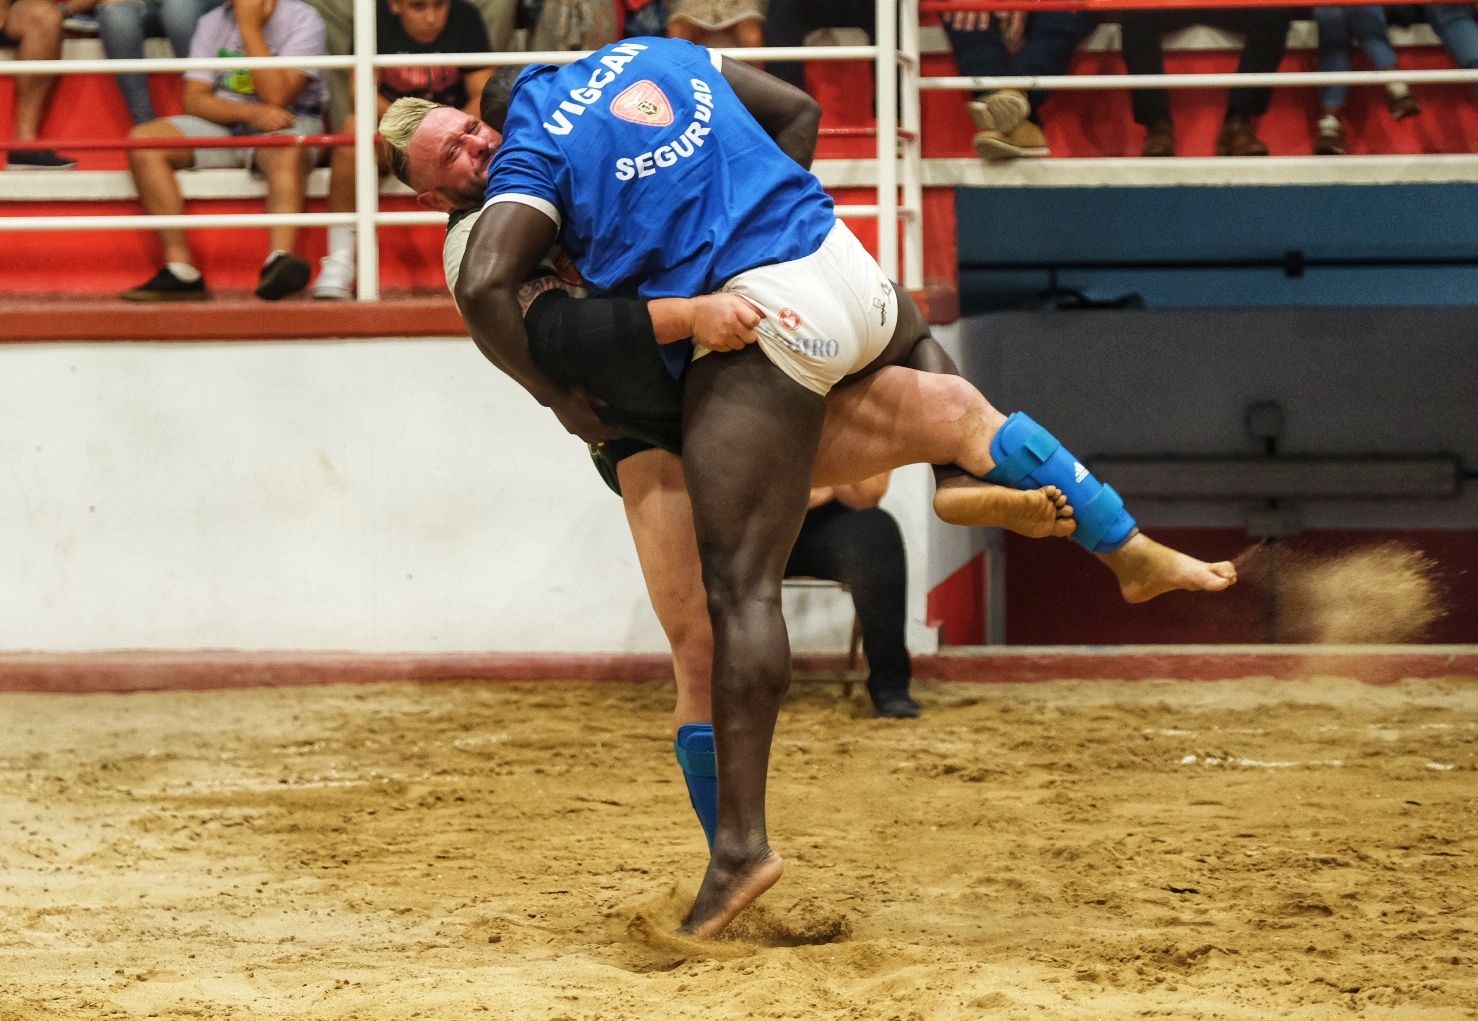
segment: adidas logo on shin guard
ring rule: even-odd
[[[1074,478],[1076,483],[1080,484],[1088,477],[1089,473],[1088,469],[1082,464],[1075,460],[1073,464]]]

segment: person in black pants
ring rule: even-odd
[[[1293,10],[1285,8],[1246,8],[1236,9],[1153,10],[1127,11],[1120,13],[1122,57],[1128,74],[1164,74],[1164,63],[1161,35],[1200,24],[1242,34],[1245,39],[1238,67],[1238,73],[1275,72],[1284,55]],[[1267,156],[1267,146],[1255,135],[1252,123],[1269,109],[1270,90],[1266,88],[1238,88],[1230,90],[1226,115],[1215,149],[1217,156]],[[1148,130],[1141,155],[1148,157],[1176,155],[1176,146],[1168,91],[1161,89],[1132,89],[1133,120]]]
[[[877,717],[916,718],[921,711],[910,695],[911,663],[905,640],[906,592],[906,556],[897,520],[877,505],[888,487],[888,472],[854,485],[812,489],[811,503],[785,570],[785,577],[805,576],[837,581],[849,587],[861,625],[863,648],[869,667],[868,689]]]
[[[811,32],[824,28],[859,28],[866,32],[870,43],[875,41],[875,0],[772,0],[765,23],[765,45],[777,47],[800,47]],[[769,62],[763,68],[770,74],[800,88],[805,89],[804,62]]]

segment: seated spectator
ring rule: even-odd
[[[132,129],[133,138],[219,138],[250,134],[322,134],[326,92],[319,70],[273,67],[250,70],[190,71],[184,74],[183,114],[152,121]],[[136,149],[129,151],[130,172],[147,213],[183,214],[184,204],[175,172],[182,169],[256,166],[266,179],[268,213],[295,213],[303,211],[306,174],[316,161],[316,151],[289,146],[264,148]],[[325,25],[316,11],[301,0],[233,0],[202,17],[191,41],[191,58],[223,56],[319,56],[325,53]],[[202,300],[209,296],[201,272],[195,267],[184,229],[160,229],[165,264],[150,280],[122,294],[123,299],[138,301]],[[311,274],[307,261],[293,253],[297,227],[274,225],[268,228],[270,250],[254,293],[266,300],[278,300],[305,287]]]
[[[1397,56],[1389,41],[1387,21],[1383,10],[1377,6],[1323,6],[1313,8],[1318,34],[1319,67],[1320,71],[1343,72],[1352,69],[1352,42],[1357,41],[1373,69],[1379,71],[1389,70],[1397,65]],[[1321,88],[1321,114],[1317,123],[1314,153],[1318,155],[1343,155],[1347,152],[1345,129],[1342,116],[1350,88],[1345,85],[1331,85]],[[1385,85],[1388,109],[1395,120],[1400,121],[1419,114],[1422,108],[1405,83],[1393,82]]]
[[[1059,75],[1066,74],[1077,47],[1097,24],[1096,16],[1088,12],[1016,12],[992,15],[988,12],[948,12],[941,17],[961,75],[989,77]],[[972,143],[982,159],[994,161],[1051,155],[1042,128],[1039,110],[1050,94],[1043,90],[1003,89],[977,94],[966,108],[978,131]]]
[[[491,50],[485,23],[479,11],[465,0],[388,0],[388,7],[382,6],[377,21],[377,51],[382,54],[479,53]],[[476,117],[482,89],[491,75],[493,68],[441,67],[392,67],[377,69],[376,123],[395,99],[410,95],[463,110]],[[312,296],[317,299],[339,300],[353,297],[356,258],[356,229],[351,225],[328,227],[328,252],[321,261]],[[352,212],[355,208],[355,149],[351,146],[335,147],[331,158],[328,209],[333,212]],[[352,113],[344,118],[338,129],[341,133],[353,133],[356,121]],[[388,165],[382,151],[379,160],[382,174]]]
[[[50,60],[60,58],[63,14],[61,8],[50,0],[0,0],[0,43],[15,47],[17,60]],[[32,141],[38,138],[47,99],[55,83],[55,75],[25,75],[15,77],[14,137],[18,141]],[[8,170],[61,170],[74,168],[77,162],[48,149],[33,149],[28,151],[13,151],[8,154]]]
[[[765,44],[774,47],[791,47],[804,45],[807,36],[822,29],[843,28],[859,29],[865,32],[870,44],[875,41],[876,14],[874,0],[770,0],[768,14],[764,23]],[[805,89],[804,63],[798,61],[768,62],[763,68],[769,73],[799,88]]]
[[[768,0],[673,0],[669,7],[667,33],[669,37],[685,39],[706,46],[761,47],[765,45],[764,26]]]
[[[223,0],[101,0],[97,10],[98,31],[106,56],[111,59],[143,59],[146,37],[162,35],[169,40],[174,56],[183,58],[189,55],[191,38],[201,17]],[[139,125],[156,119],[146,75],[138,73],[116,75],[117,85],[124,98],[133,124]]]
[[[1276,71],[1283,58],[1292,11],[1286,8],[1223,9],[1128,11],[1121,13],[1122,55],[1128,74],[1163,74],[1162,34],[1196,25],[1208,25],[1244,35],[1244,44],[1238,67],[1238,73],[1260,73]],[[1238,88],[1230,90],[1226,115],[1214,148],[1217,156],[1267,156],[1268,148],[1254,133],[1254,121],[1267,111],[1271,92],[1266,88]],[[1133,119],[1148,130],[1141,155],[1148,157],[1175,156],[1176,146],[1169,95],[1165,89],[1132,89]]]
[[[907,560],[897,520],[877,505],[887,490],[889,472],[853,485],[812,489],[809,509],[786,567],[785,577],[814,577],[841,582],[850,588],[862,633],[863,648],[869,667],[868,689],[877,717],[917,718],[920,709],[910,696],[911,662],[905,641]]]
[[[581,51],[598,49],[615,41],[619,37],[616,19],[616,8],[612,0],[543,0],[528,39],[527,49],[533,51]]]

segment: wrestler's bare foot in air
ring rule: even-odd
[[[720,864],[721,855],[715,851],[693,906],[680,931],[701,939],[714,938],[746,907],[776,883],[783,872],[784,864],[781,857],[766,847],[760,856],[735,864]]]
[[[1236,569],[1230,561],[1205,562],[1165,546],[1137,531],[1119,550],[1098,556],[1117,576],[1124,599],[1131,603],[1145,602],[1168,591],[1179,590],[1215,592],[1225,590],[1237,581]]]
[[[970,527],[997,527],[1009,530],[1030,538],[1063,537],[1071,535],[1076,526],[1066,495],[1057,487],[1049,485],[1033,490],[1021,490],[980,483],[966,476],[941,482],[936,492],[933,504],[936,515],[948,524]]]

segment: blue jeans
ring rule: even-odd
[[[1443,4],[1427,4],[1423,6],[1427,19],[1455,64],[1462,68],[1478,68],[1478,21],[1471,6],[1464,4],[1447,5]]]
[[[223,0],[105,0],[96,9],[100,38],[107,57],[111,59],[141,59],[144,55],[144,40],[149,36],[168,37],[175,57],[189,57],[191,37],[201,16],[220,4]],[[134,73],[115,76],[133,122],[139,124],[156,119],[145,75]]]
[[[1086,12],[1033,12],[1028,19],[1021,51],[1013,55],[1006,49],[995,18],[986,29],[961,31],[948,24],[944,26],[951,43],[961,76],[1029,76],[1066,74],[1077,47],[1097,26],[1096,15]],[[1028,97],[1034,112],[1048,97],[1046,90],[1033,90]]]
[[[1315,7],[1313,11],[1318,30],[1319,66],[1320,71],[1342,72],[1352,70],[1351,47],[1353,41],[1358,42],[1373,69],[1380,71],[1396,67],[1397,57],[1388,39],[1386,18],[1382,8],[1370,6]],[[1321,88],[1322,106],[1328,110],[1344,109],[1348,96],[1348,85],[1332,85]]]

